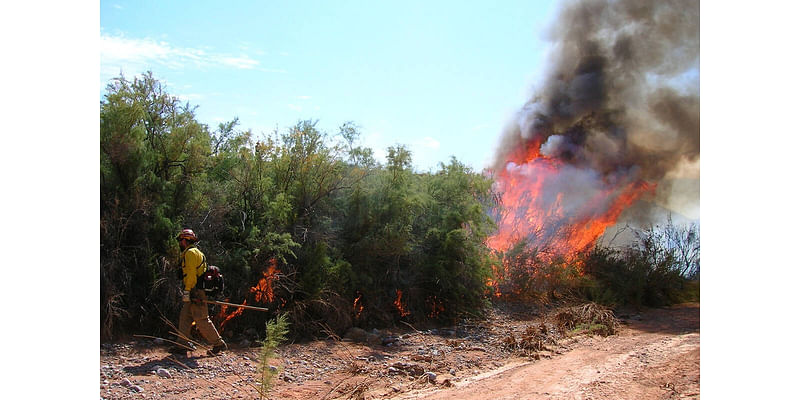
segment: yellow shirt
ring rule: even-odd
[[[186,290],[188,291],[193,289],[197,282],[197,278],[203,274],[206,270],[206,265],[205,258],[202,252],[194,246],[191,246],[183,251],[180,257],[183,275],[183,282]]]

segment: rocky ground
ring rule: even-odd
[[[269,365],[279,372],[267,399],[373,399],[394,398],[469,399],[540,398],[545,399],[636,398],[699,398],[699,304],[688,304],[665,309],[616,312],[620,323],[615,334],[607,337],[558,331],[555,310],[548,312],[509,306],[495,308],[486,321],[465,322],[458,326],[419,331],[409,326],[392,330],[352,330],[341,340],[325,340],[282,345]],[[100,398],[108,399],[259,399],[258,348],[232,342],[230,350],[217,356],[209,356],[201,349],[180,357],[167,353],[167,344],[157,344],[150,338],[131,342],[100,345]]]

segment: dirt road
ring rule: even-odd
[[[502,368],[458,382],[451,388],[443,390],[432,388],[405,394],[399,398],[446,399],[635,399],[666,399],[699,398],[700,358],[699,306],[685,305],[671,309],[653,310],[640,317],[630,319],[619,335],[604,338],[596,337],[589,338],[564,354],[545,360],[511,363]]]
[[[403,334],[390,346],[377,343],[323,340],[282,346],[278,351],[279,357],[269,362],[281,370],[267,399],[516,399],[666,399],[699,398],[700,352],[700,309],[697,303],[669,308],[616,314],[623,323],[618,334],[607,337],[581,335],[565,339],[535,360],[503,349],[503,342],[513,330],[517,335],[540,322],[536,312],[513,312],[496,309],[486,321],[474,326]],[[208,357],[198,350],[188,357],[177,357],[166,352],[166,346],[146,341],[101,345],[100,396],[106,399],[249,399],[258,398],[258,347],[236,346],[216,357]]]

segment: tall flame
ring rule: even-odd
[[[524,239],[546,256],[571,255],[595,243],[605,230],[616,222],[622,212],[646,193],[652,191],[653,200],[664,202],[673,198],[694,201],[693,193],[679,193],[669,186],[670,175],[700,160],[700,113],[699,90],[700,9],[698,0],[675,2],[623,0],[578,0],[564,3],[550,31],[553,42],[546,73],[529,98],[504,128],[493,165],[494,175],[504,212],[495,216],[500,231],[487,242],[493,249],[504,250]],[[657,183],[667,190],[654,191]]]
[[[569,256],[592,246],[607,228],[615,224],[621,213],[643,194],[654,189],[655,185],[623,175],[602,175],[588,167],[582,167],[568,164],[558,159],[542,155],[539,150],[539,142],[531,142],[527,150],[511,153],[505,168],[496,175],[496,189],[499,193],[502,210],[497,217],[498,231],[488,239],[487,245],[498,251],[505,251],[520,240],[526,240],[544,254],[552,256]]]
[[[274,299],[273,283],[279,279],[280,270],[277,269],[277,260],[272,259],[268,268],[266,271],[262,272],[263,277],[259,281],[254,287],[250,288],[250,293],[254,293],[256,302],[265,303],[271,303]]]

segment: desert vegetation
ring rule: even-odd
[[[668,224],[638,231],[636,243],[622,249],[597,246],[568,257],[553,257],[523,240],[505,252],[494,251],[485,243],[496,228],[491,210],[498,208],[490,174],[474,170],[453,158],[434,171],[414,171],[411,152],[401,144],[388,148],[385,163],[377,162],[371,149],[361,146],[359,127],[347,121],[334,133],[320,131],[315,120],[300,121],[287,129],[260,135],[241,128],[236,118],[212,128],[196,119],[195,107],[176,98],[150,72],[131,79],[120,76],[109,83],[100,106],[100,339],[108,341],[136,333],[167,335],[161,316],[174,319],[179,310],[178,246],[173,235],[183,227],[193,228],[210,263],[221,267],[226,280],[224,300],[269,308],[272,313],[248,313],[222,307],[211,312],[216,326],[223,331],[263,330],[265,321],[284,314],[290,337],[339,336],[352,327],[385,327],[404,322],[424,325],[453,323],[463,317],[480,318],[491,301],[535,301],[544,303],[567,299],[615,305],[659,306],[699,298],[699,227]]]

